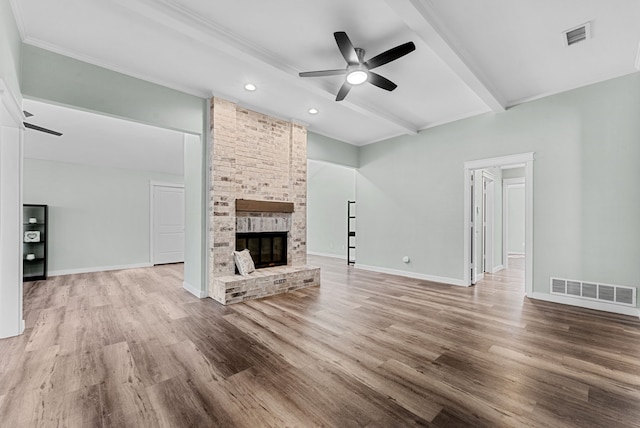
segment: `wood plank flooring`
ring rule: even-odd
[[[225,307],[209,299],[198,300],[182,289],[182,264],[122,271],[64,276],[25,285],[26,334],[0,341],[0,427],[235,427],[289,426],[382,427],[420,426],[455,427],[640,427],[640,324],[639,319],[524,299],[521,272],[515,259],[511,269],[489,276],[473,288],[456,287],[352,269],[339,260],[310,256],[310,263],[322,267],[322,286]]]

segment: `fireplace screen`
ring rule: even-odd
[[[242,233],[236,234],[236,250],[241,251],[248,248],[256,268],[262,268],[283,265],[287,265],[287,232],[264,232],[262,233]]]

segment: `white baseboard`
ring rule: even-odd
[[[496,273],[504,269],[504,265],[498,265],[500,266],[495,266],[492,271],[491,273]]]
[[[537,292],[534,292],[530,297],[534,299],[574,306],[626,315],[640,317],[640,309],[636,307],[623,306],[604,302],[573,298],[573,297],[555,295]]]
[[[54,271],[49,271],[48,274],[49,277],[65,275],[84,273],[103,272],[108,271],[130,269],[149,267],[154,266],[147,262],[143,263],[124,265],[111,266],[91,267],[81,268],[60,270]]]
[[[311,251],[307,251],[307,254],[310,255],[326,257],[335,258],[343,260],[346,260],[346,254],[344,255],[339,255],[328,253],[319,252]]]
[[[202,291],[201,289],[194,286],[185,282],[183,282],[183,288],[190,293],[196,297],[200,298],[204,298],[208,297],[206,292]]]
[[[411,278],[418,279],[459,286],[469,286],[463,280],[451,278],[430,275],[418,273],[373,266],[363,265],[357,263],[353,266],[357,269],[389,274]]]
[[[484,279],[484,273],[478,273],[477,275],[476,273],[475,282],[476,282],[480,281]]]

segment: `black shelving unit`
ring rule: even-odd
[[[23,207],[23,281],[47,280],[47,249],[48,209],[48,205],[24,204]]]
[[[355,201],[348,201],[347,208],[347,225],[348,223],[347,232],[347,265],[355,265],[355,257],[354,253],[356,248],[355,237],[356,239],[355,222],[356,217],[355,214]]]

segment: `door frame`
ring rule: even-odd
[[[463,248],[463,280],[465,285],[471,286],[471,256],[470,252],[471,242],[470,230],[471,218],[470,208],[471,202],[471,190],[470,177],[474,170],[518,164],[525,164],[525,292],[527,296],[531,296],[533,292],[533,170],[534,152],[523,153],[505,156],[470,161],[464,162],[464,208],[463,239],[464,243]]]
[[[163,187],[180,188],[185,189],[185,185],[180,183],[173,183],[150,180],[149,188],[150,192],[149,199],[150,203],[149,216],[150,233],[149,246],[150,253],[149,254],[149,261],[152,266],[155,264],[154,255],[154,235],[155,237],[154,206],[155,201],[154,198],[154,189],[157,187]],[[186,223],[186,215],[185,217],[185,225]],[[183,209],[187,209],[184,206]]]
[[[509,223],[508,210],[508,189],[515,187],[524,187],[525,183],[525,177],[518,178],[513,178],[503,179],[503,196],[502,200],[503,204],[503,219],[502,226],[503,232],[502,236],[503,246],[503,258],[502,263],[505,269],[509,268],[508,267],[508,227]],[[525,242],[525,249],[526,247],[526,240]]]

